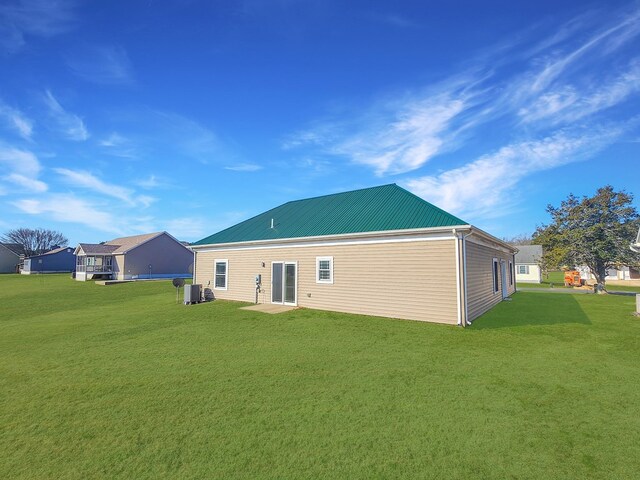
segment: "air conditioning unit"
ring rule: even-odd
[[[184,286],[184,304],[187,305],[187,304],[200,303],[201,301],[201,296],[202,284],[188,284]]]

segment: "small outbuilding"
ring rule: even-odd
[[[177,240],[166,231],[118,238],[98,244],[81,243],[75,248],[76,260],[76,279],[82,281],[92,279],[132,280],[137,279],[151,279],[185,277],[190,277],[193,267],[193,253],[181,242]]]
[[[73,272],[75,268],[76,258],[73,247],[56,247],[42,254],[25,258],[23,266],[21,270],[21,274],[36,274]]]
[[[523,283],[541,283],[542,279],[542,272],[540,263],[543,253],[543,249],[541,245],[521,245],[517,246],[518,251],[515,256],[516,270],[516,281]]]
[[[192,244],[194,255],[194,282],[211,289],[215,298],[295,306],[352,313],[462,325],[466,325],[515,291],[514,262],[514,247],[446,212],[395,184],[370,188],[288,202]]]
[[[0,273],[18,273],[23,260],[25,252],[23,245],[12,243],[4,243],[0,242]]]

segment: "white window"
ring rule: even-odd
[[[227,290],[228,282],[228,259],[223,259],[221,260],[215,260],[214,265],[214,288],[220,290]]]
[[[518,265],[518,274],[529,274],[529,266],[527,265]]]
[[[499,291],[499,274],[498,259],[494,257],[493,262],[493,292],[496,293]]]
[[[333,284],[333,257],[316,257],[316,283],[324,283]]]

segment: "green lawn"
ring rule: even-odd
[[[552,286],[555,288],[564,288],[564,272],[560,271],[552,271],[542,275],[542,282],[538,284],[539,283],[517,283],[517,288],[551,288]]]
[[[175,303],[175,291],[169,282],[139,282],[106,287],[72,281],[66,276],[16,276],[0,275],[0,477],[13,479],[354,478],[522,479],[637,478],[640,466],[640,320],[632,316],[635,297],[520,292],[466,328],[306,310],[272,316],[238,309],[241,304],[221,301],[191,307]]]

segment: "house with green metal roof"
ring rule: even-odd
[[[452,324],[464,326],[515,291],[514,270],[515,248],[394,184],[391,184],[288,202],[200,240],[189,247],[194,251],[194,283],[201,284],[215,298],[284,305]]]

